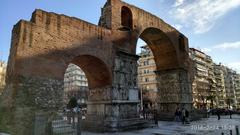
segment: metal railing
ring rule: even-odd
[[[81,111],[66,111],[62,113],[61,113],[59,118],[53,121],[52,122],[51,128],[52,130],[52,135],[58,135],[62,134],[73,135],[81,135],[81,127],[82,119],[86,118],[83,116],[83,112]]]

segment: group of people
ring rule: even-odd
[[[185,108],[184,107],[181,109],[178,107],[175,112],[175,121],[180,122],[182,122],[182,124],[189,124],[190,120],[189,115],[189,111]],[[141,112],[143,116],[144,119],[152,118],[153,119],[155,124],[158,126],[158,121],[157,110],[155,109],[143,108],[142,112]]]
[[[153,119],[154,120],[154,124],[158,127],[158,117],[157,110],[156,109],[152,107],[150,109],[146,104],[141,111],[140,109],[140,114],[142,115],[144,119]]]
[[[180,122],[181,120],[182,124],[188,124],[189,122],[189,111],[187,109],[183,108],[182,109],[178,108],[177,108],[175,112],[175,121],[176,121]]]

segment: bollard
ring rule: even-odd
[[[221,134],[222,135],[224,135],[223,131]]]
[[[230,130],[230,135],[232,135],[232,130]]]
[[[236,128],[236,135],[239,135],[239,129],[237,125]]]

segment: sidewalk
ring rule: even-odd
[[[159,127],[149,128],[141,130],[125,132],[117,133],[106,133],[102,134],[83,132],[82,135],[221,135],[222,131],[225,135],[229,135],[230,133],[231,128],[232,130],[234,135],[236,134],[235,126],[238,125],[240,131],[240,115],[232,115],[232,119],[229,119],[229,116],[221,116],[221,119],[219,120],[218,121],[216,116],[212,116],[209,118],[205,118],[201,120],[192,122],[191,123],[186,125],[182,125],[182,123],[178,122],[159,121]]]
[[[192,122],[190,124],[184,125],[180,122],[159,121],[159,126],[157,127],[149,128],[141,130],[129,131],[125,132],[113,133],[96,133],[82,132],[82,135],[221,135],[222,131],[225,135],[229,135],[231,130],[233,131],[233,135],[237,135],[236,134],[235,126],[238,126],[240,132],[240,115],[232,115],[232,119],[229,118],[229,116],[221,116],[221,117],[220,121],[219,119],[218,121],[216,116],[212,116],[209,118],[205,118],[201,120]],[[6,134],[0,133],[0,135],[9,135],[7,134]]]

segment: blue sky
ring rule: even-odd
[[[168,0],[122,0],[128,3],[132,4],[156,15],[161,18],[166,22],[175,27],[188,37],[190,47],[194,47],[203,51],[207,54],[211,56],[216,63],[220,62],[227,65],[240,72],[240,0]],[[101,7],[105,4],[106,0],[66,0],[14,0],[2,0],[0,7],[0,59],[7,61],[10,46],[11,36],[11,31],[14,24],[21,19],[29,20],[33,11],[37,8],[70,16],[77,17],[92,23],[97,24],[100,15]]]

